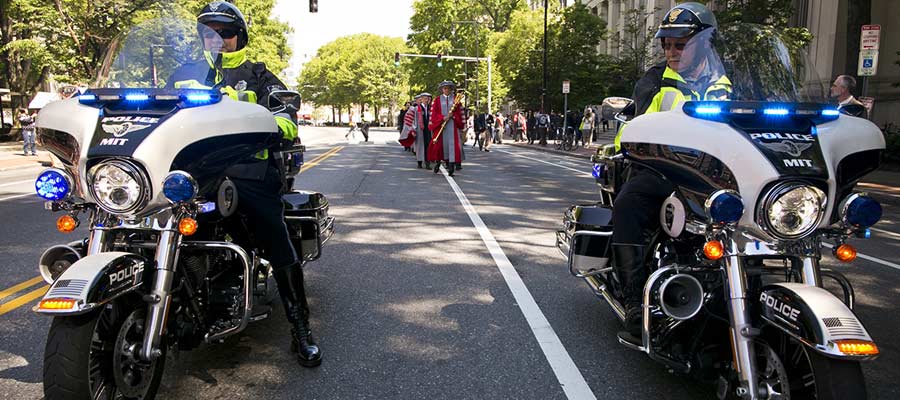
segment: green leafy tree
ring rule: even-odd
[[[353,104],[370,105],[375,108],[376,115],[382,107],[395,108],[408,93],[408,77],[405,69],[394,65],[393,57],[395,52],[408,52],[403,39],[380,36],[366,33],[341,37],[319,48],[316,56],[305,65],[298,80],[300,91],[304,98],[318,105],[329,105],[338,110],[338,115],[342,115],[342,110],[347,109]]]
[[[14,92],[22,93],[21,99],[28,99],[51,77],[60,82],[88,84],[94,80],[101,60],[115,38],[139,23],[164,15],[176,15],[191,20],[207,1],[196,0],[179,1],[165,0],[108,0],[100,2],[87,0],[0,0],[0,30],[2,37],[0,48],[0,80]],[[250,30],[249,56],[255,60],[265,62],[273,72],[278,73],[286,67],[290,55],[285,36],[291,31],[286,24],[269,17],[275,0],[243,0],[234,2],[253,20]]]

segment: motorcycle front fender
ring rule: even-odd
[[[41,302],[33,308],[35,312],[48,315],[76,315],[88,312],[122,295],[135,290],[143,284],[146,267],[151,264],[144,258],[136,254],[123,252],[105,252],[86,256],[70,266],[51,286]]]
[[[763,287],[758,300],[760,315],[764,323],[774,327],[793,337],[806,346],[828,357],[861,361],[874,359],[878,354],[847,354],[841,351],[838,344],[844,341],[875,344],[863,325],[851,310],[839,299],[823,288],[797,283],[777,283]]]

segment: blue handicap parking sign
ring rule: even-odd
[[[867,58],[863,60],[863,67],[866,68],[872,68],[873,66],[873,59],[869,58]]]

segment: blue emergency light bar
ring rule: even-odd
[[[783,120],[801,118],[807,118],[818,124],[835,120],[840,116],[840,112],[832,106],[815,103],[783,103],[736,101],[691,101],[684,104],[683,111],[688,115],[696,118],[724,122],[728,122],[734,119],[773,119]]]

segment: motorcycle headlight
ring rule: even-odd
[[[788,183],[774,187],[766,196],[758,213],[761,225],[778,237],[788,239],[795,239],[807,235],[817,227],[823,216],[826,201],[826,197],[823,191],[815,187],[797,183]]]
[[[103,161],[89,170],[89,184],[92,195],[100,207],[111,213],[120,214],[130,213],[146,205],[149,188],[148,180],[143,172],[136,166],[129,162],[121,160]]]

